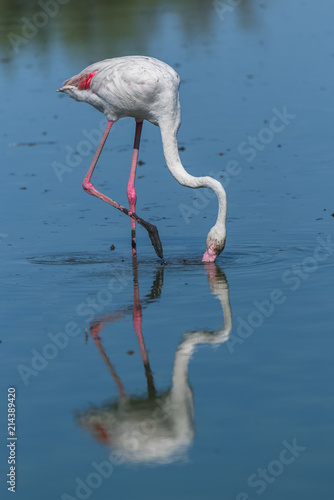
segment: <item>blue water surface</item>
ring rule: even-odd
[[[2,322],[1,348],[1,498],[12,498],[6,482],[8,472],[7,393],[10,386],[16,389],[16,500],[97,499],[253,500],[259,496],[265,500],[331,500],[333,496],[333,265],[334,261],[333,130],[334,4],[328,0],[211,2],[166,0],[54,2],[42,10],[41,2],[0,2],[1,49],[0,74],[2,97],[0,106],[3,191],[0,229]],[[216,219],[217,203],[208,191],[182,188],[171,176],[163,158],[159,128],[144,122],[137,175],[137,214],[157,225],[164,248],[165,265],[156,256],[145,231],[138,227],[138,261],[131,258],[130,221],[122,214],[83,191],[81,185],[106,122],[103,115],[56,92],[62,82],[96,60],[132,54],[147,54],[171,64],[181,76],[182,125],[179,134],[180,157],[186,169],[195,176],[206,174],[218,178],[226,188],[228,202],[227,243],[223,253],[212,266],[201,264],[206,235]],[[129,117],[115,123],[94,175],[95,186],[125,206],[135,124]]]

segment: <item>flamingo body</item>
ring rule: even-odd
[[[115,122],[122,117],[133,117],[139,122],[146,120],[156,125],[160,125],[164,118],[171,115],[180,122],[180,106],[178,96],[178,90],[180,83],[180,77],[172,68],[163,62],[150,57],[138,56],[128,56],[110,59],[95,63],[85,69],[79,74],[64,82],[62,90],[67,92],[75,100],[89,103],[104,114],[108,120]]]
[[[130,216],[134,220],[143,225],[148,231],[153,245],[158,255],[162,258],[162,249],[156,228],[138,217],[134,212],[136,197],[134,187],[134,179],[138,154],[141,127],[141,123],[146,120],[160,127],[164,153],[167,165],[174,178],[182,185],[193,188],[207,187],[213,190],[217,195],[219,204],[218,215],[216,223],[210,231],[207,238],[206,251],[203,256],[203,262],[213,262],[224,248],[226,235],[226,196],[225,191],[220,182],[210,177],[195,177],[189,174],[184,168],[179,157],[177,141],[177,134],[181,121],[181,112],[179,98],[180,77],[169,65],[152,57],[138,56],[128,56],[105,60],[92,64],[77,75],[67,80],[59,90],[66,93],[75,100],[89,103],[107,116],[108,123],[105,135],[84,182],[84,190],[106,201]],[[100,153],[112,124],[122,117],[133,117],[137,123],[133,162],[131,168],[130,179],[128,189],[128,197],[130,205],[130,212],[100,193],[92,186],[90,179]]]

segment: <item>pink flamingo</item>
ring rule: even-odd
[[[142,311],[139,293],[138,273],[136,257],[133,261],[134,282],[133,322],[146,375],[147,395],[127,394],[122,382],[104,349],[100,335],[107,324],[115,321],[122,316],[120,309],[109,315],[100,317],[91,324],[90,332],[95,344],[117,387],[118,395],[109,404],[92,405],[86,410],[76,412],[78,425],[89,430],[90,434],[102,444],[109,446],[112,452],[110,460],[117,459],[117,462],[167,464],[186,457],[187,450],[193,441],[195,428],[194,421],[194,404],[193,393],[188,378],[188,369],[190,360],[197,347],[203,344],[218,345],[228,341],[232,326],[232,313],[229,298],[229,289],[225,275],[216,264],[204,264],[212,294],[221,302],[224,319],[223,325],[216,331],[202,330],[186,332],[178,346],[175,354],[171,387],[166,391],[161,391],[156,389],[142,330]],[[157,276],[158,285],[156,293],[160,294],[163,281]],[[160,267],[158,274],[163,275],[164,267]],[[128,310],[124,309],[124,317],[128,315]]]
[[[226,236],[226,193],[220,182],[208,176],[194,177],[184,169],[178,153],[177,134],[181,121],[179,94],[180,77],[170,66],[154,58],[141,56],[129,56],[110,59],[92,64],[77,75],[67,80],[59,90],[66,93],[75,100],[89,103],[105,115],[108,121],[105,131],[83,183],[83,187],[86,192],[99,198],[131,217],[133,255],[136,253],[136,243],[135,222],[139,223],[147,230],[153,246],[158,256],[163,259],[163,252],[157,228],[139,217],[135,212],[136,201],[135,178],[142,124],[144,119],[160,127],[165,159],[169,170],[175,179],[182,185],[193,188],[203,187],[212,189],[217,196],[219,207],[216,222],[207,235],[206,250],[202,258],[202,262],[213,262],[224,248]],[[129,210],[97,190],[91,183],[92,174],[113,123],[123,117],[133,117],[136,121],[135,139],[127,193],[129,204]]]

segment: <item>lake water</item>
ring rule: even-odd
[[[15,455],[17,500],[130,499],[282,500],[333,499],[333,283],[334,257],[333,145],[334,3],[328,0],[317,3],[310,0],[251,0],[211,2],[179,0],[20,2],[0,2],[1,50],[1,141],[3,185],[0,236],[2,270],[1,401],[1,498],[13,498],[7,488],[10,447]],[[215,222],[217,207],[209,192],[182,188],[170,175],[164,162],[159,129],[144,122],[137,177],[137,213],[158,227],[164,249],[165,265],[157,258],[144,230],[138,227],[138,262],[131,258],[130,222],[127,217],[83,191],[81,186],[106,120],[94,109],[56,93],[62,82],[96,60],[128,54],[148,54],[171,64],[182,77],[180,93],[183,119],[179,134],[180,155],[186,169],[195,176],[208,174],[222,180],[228,196],[227,246],[214,265],[201,264],[207,232]],[[96,187],[127,206],[126,189],[132,153],[134,121],[128,118],[115,123],[94,175]],[[16,390],[16,440],[7,440],[7,388]]]

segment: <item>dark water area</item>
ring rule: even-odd
[[[249,500],[254,499],[329,500],[333,498],[333,280],[334,257],[333,143],[334,5],[331,1],[245,0],[237,2],[161,1],[4,1],[0,1],[0,41],[2,206],[0,224],[2,330],[1,339],[1,399],[0,498],[14,498],[8,487],[10,444],[15,455],[16,500],[130,499]],[[82,182],[106,123],[103,115],[56,92],[62,82],[95,61],[130,54],[151,55],[173,66],[181,77],[182,124],[178,135],[181,161],[191,174],[216,176],[226,188],[228,204],[226,248],[214,264],[201,264],[206,235],[216,220],[217,203],[208,191],[182,188],[170,175],[164,161],[159,128],[144,122],[137,174],[137,213],[158,227],[164,250],[164,265],[156,256],[145,231],[138,227],[138,261],[131,258],[130,220],[121,213],[82,191]],[[114,124],[93,178],[97,188],[127,207],[126,193],[135,125],[128,117]],[[15,388],[16,419],[15,436],[8,434],[7,399],[9,388]]]

